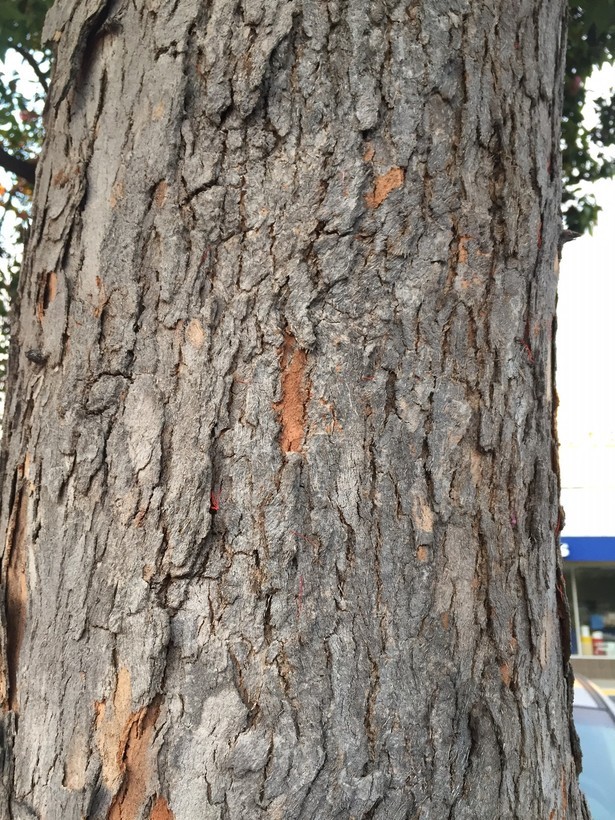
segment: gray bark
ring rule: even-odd
[[[46,35],[58,48],[47,118],[48,135],[37,173],[35,213],[13,346],[3,454],[3,792],[4,817],[128,820],[402,818],[586,818],[577,786],[561,586],[557,566],[558,478],[553,422],[552,349],[559,229],[559,120],[564,52],[563,0],[411,0],[180,0],[59,0],[47,18]]]

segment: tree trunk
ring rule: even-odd
[[[558,504],[552,353],[559,228],[559,121],[564,53],[563,1],[377,0],[59,0],[47,18],[46,35],[57,44],[57,64],[47,113],[48,136],[37,174],[35,213],[13,344],[3,457],[3,814],[8,818],[142,820],[425,818],[586,818],[577,784],[557,540]]]

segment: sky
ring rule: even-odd
[[[563,445],[588,444],[592,438],[597,441],[615,443],[615,181],[609,179],[594,186],[597,198],[603,208],[593,235],[585,235],[565,245],[560,270],[558,306],[557,353],[557,383],[560,405],[558,416],[559,437]]]
[[[603,209],[593,236],[584,236],[565,245],[560,270],[556,351],[557,358],[558,426],[563,505],[566,512],[565,536],[615,536],[615,180],[595,185],[596,196]]]
[[[558,426],[563,505],[566,512],[566,525],[563,534],[569,536],[615,536],[615,180],[602,180],[591,188],[602,208],[594,233],[565,244],[560,269],[557,339],[557,389],[559,397]],[[608,93],[609,86],[615,86],[615,67],[609,66],[593,77],[590,88],[594,96]]]

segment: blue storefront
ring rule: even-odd
[[[615,536],[597,536],[573,537],[561,536],[561,547],[571,615],[572,654],[585,657],[615,658]]]

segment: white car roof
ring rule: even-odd
[[[599,708],[599,706],[595,699],[586,688],[577,684],[574,688],[574,705],[578,707],[595,708],[593,709]]]

